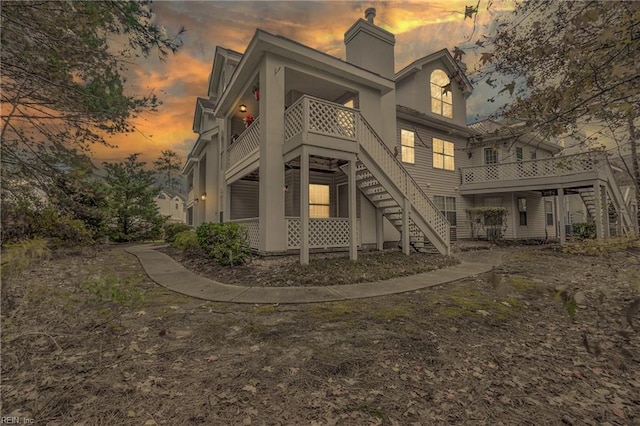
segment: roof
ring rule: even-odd
[[[442,49],[440,50],[416,60],[395,74],[395,79],[397,83],[412,74],[421,70],[426,64],[434,62],[441,59],[449,69],[450,73],[451,73],[450,78],[461,85],[465,94],[469,94],[473,91],[473,87],[465,74],[464,70],[459,63],[455,61],[447,49]]]
[[[164,193],[167,195],[171,198],[179,197],[182,201],[186,201],[186,197],[178,191],[170,189],[163,188],[159,190],[158,195],[162,194],[160,193]]]
[[[249,81],[254,75],[257,67],[263,55],[269,53],[277,55],[306,65],[347,79],[353,82],[379,90],[383,95],[395,89],[393,80],[388,79],[370,71],[282,36],[277,36],[257,28],[248,46],[246,51],[232,76],[227,88],[220,98],[216,107],[216,115],[220,116],[233,107],[233,103],[243,88],[238,86],[237,81]]]
[[[445,122],[435,117],[413,109],[402,105],[396,105],[396,112],[398,118],[412,121],[429,126],[450,134],[464,137],[477,136],[476,132],[465,126],[461,126],[454,123]]]
[[[562,150],[561,146],[552,141],[542,137],[538,134],[527,129],[524,122],[509,120],[502,120],[486,119],[481,121],[469,124],[469,128],[475,131],[484,143],[499,141],[517,138],[523,138],[523,141],[527,143],[535,142],[537,146],[556,153]]]

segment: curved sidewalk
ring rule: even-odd
[[[461,253],[456,256],[463,262],[455,266],[414,275],[373,282],[334,286],[298,287],[250,287],[224,284],[200,276],[188,270],[169,256],[156,250],[157,245],[148,244],[130,247],[125,250],[136,256],[150,278],[163,287],[182,294],[210,301],[258,304],[262,303],[269,304],[279,303],[284,304],[326,302],[373,297],[413,291],[446,283],[490,271],[493,267],[501,264],[504,251],[494,250],[485,250]]]

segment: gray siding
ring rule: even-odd
[[[431,199],[435,196],[456,197],[456,218],[458,225],[456,231],[458,238],[470,238],[470,229],[466,220],[465,209],[473,206],[473,200],[468,197],[461,197],[457,191],[460,181],[459,167],[471,166],[471,161],[467,154],[465,138],[449,135],[402,120],[398,120],[397,141],[398,152],[401,152],[401,143],[400,134],[402,129],[416,132],[415,143],[415,164],[403,163],[403,166],[407,169],[418,184]],[[454,153],[455,171],[433,168],[433,152],[432,145],[434,137],[454,143]]]
[[[254,218],[259,217],[259,186],[257,181],[240,180],[235,182],[231,186],[231,220],[246,218]]]

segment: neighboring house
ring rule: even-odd
[[[188,179],[187,223],[195,225],[205,222],[237,222],[247,225],[251,247],[259,253],[273,254],[300,250],[301,262],[307,264],[310,248],[349,248],[351,259],[357,258],[357,248],[379,248],[400,243],[404,252],[430,248],[449,254],[451,241],[472,237],[465,209],[478,206],[504,206],[510,211],[506,238],[565,238],[563,194],[591,187],[597,205],[610,200],[619,213],[626,231],[634,229],[602,155],[589,153],[572,157],[554,158],[562,147],[539,138],[518,136],[518,125],[488,121],[467,126],[466,98],[473,90],[460,64],[445,50],[437,51],[394,73],[394,35],[374,24],[375,9],[369,9],[345,34],[346,62],[286,38],[257,29],[244,54],[218,47],[215,52],[207,98],[197,98],[193,129],[199,136],[182,170]],[[598,231],[600,236],[608,235],[600,209]]]
[[[185,200],[183,195],[175,191],[164,189],[162,189],[154,199],[156,205],[157,205],[160,215],[167,217],[167,223],[186,223],[186,215]]]

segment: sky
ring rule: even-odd
[[[395,64],[397,71],[417,59],[443,48],[453,50],[455,46],[471,45],[487,31],[493,14],[509,9],[509,2],[495,2],[487,12],[487,0],[481,1],[477,20],[464,19],[465,6],[477,2],[470,0],[408,0],[402,1],[186,1],[155,1],[152,6],[158,24],[164,26],[169,34],[176,34],[182,26],[187,30],[181,37],[184,45],[179,52],[162,61],[153,55],[130,66],[127,75],[129,93],[142,95],[154,92],[163,103],[156,112],[148,112],[135,119],[136,132],[112,137],[109,141],[118,148],[99,147],[93,150],[97,165],[103,161],[120,161],[132,153],[141,153],[141,159],[150,163],[159,156],[161,150],[172,149],[185,159],[197,137],[192,131],[193,116],[197,97],[206,97],[208,81],[216,45],[243,53],[257,28],[286,37],[339,58],[345,59],[344,32],[359,18],[364,18],[364,10],[375,6],[377,13],[374,23],[396,35]],[[490,97],[488,87],[476,87],[467,104],[469,121],[475,121],[477,116],[486,116],[499,106],[499,102],[490,105],[485,101]],[[468,51],[465,62],[474,62],[474,51]]]

